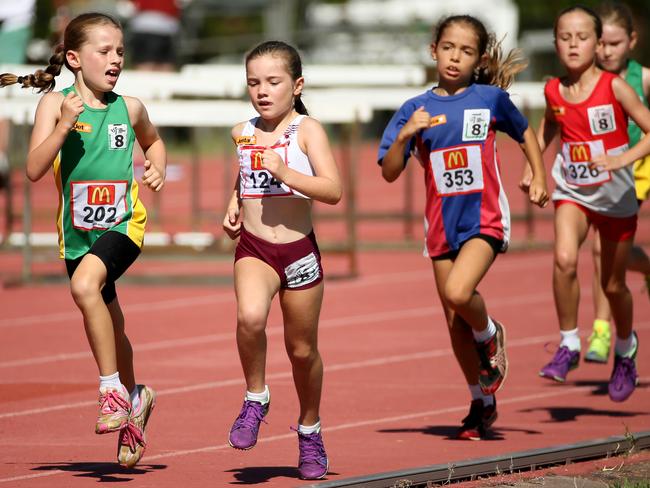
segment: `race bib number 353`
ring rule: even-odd
[[[430,152],[430,160],[438,194],[442,196],[449,196],[482,191],[484,187],[481,152],[481,146],[477,144],[458,146]]]
[[[89,182],[71,182],[72,213],[73,227],[77,229],[88,230],[102,230],[111,228],[121,222],[127,211],[126,195],[127,191],[127,181],[93,181]]]

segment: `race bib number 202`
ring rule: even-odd
[[[127,211],[126,195],[127,191],[127,181],[92,181],[90,182],[72,182],[71,186],[73,227],[82,230],[97,230],[108,229],[120,223]]]

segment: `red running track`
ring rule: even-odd
[[[551,291],[551,254],[544,252],[500,256],[480,288],[487,301],[489,311],[508,327],[510,374],[498,397],[500,416],[491,439],[477,442],[450,439],[468,409],[469,395],[452,355],[428,261],[414,252],[361,254],[359,279],[327,282],[319,343],[326,367],[322,415],[324,438],[331,462],[330,480],[581,441],[650,429],[650,362],[645,348],[650,348],[650,303],[638,275],[630,275],[628,281],[634,295],[636,327],[640,338],[639,371],[642,384],[627,403],[616,404],[607,399],[606,386],[611,367],[584,363],[570,375],[568,384],[557,385],[537,377],[537,370],[552,357],[543,345],[557,342],[558,335]],[[231,287],[145,287],[124,284],[118,290],[127,318],[127,329],[135,349],[137,379],[158,390],[158,403],[148,429],[149,447],[139,467],[125,471],[114,462],[117,435],[94,435],[97,372],[84,336],[81,321],[65,285],[30,286],[0,290],[0,486],[87,486],[89,482],[135,482],[135,487],[224,486],[260,483],[267,487],[301,486],[308,483],[297,479],[297,438],[289,428],[297,422],[297,402],[283,345],[280,314],[276,305],[269,320],[268,380],[274,401],[256,448],[244,453],[227,447],[227,432],[240,407],[244,388],[234,340],[235,302]],[[584,290],[581,310],[582,338],[586,338],[591,321],[590,260],[584,253],[579,267]]]

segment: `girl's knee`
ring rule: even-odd
[[[250,307],[248,308],[238,309],[237,322],[238,330],[241,331],[251,333],[256,333],[263,332],[266,325],[267,315],[266,311],[258,308]]]
[[[556,250],[554,258],[554,264],[557,270],[565,274],[575,274],[577,271],[577,256],[572,253],[560,250]]]
[[[93,300],[103,300],[101,296],[101,290],[99,286],[91,280],[83,276],[78,276],[74,275],[70,282],[70,286],[71,294],[75,302],[79,305],[81,305]]]
[[[602,288],[605,294],[609,298],[616,298],[624,295],[629,292],[626,284],[624,281],[610,280],[601,283]]]
[[[444,291],[445,300],[453,310],[466,306],[471,300],[473,295],[473,290],[467,290],[455,285],[451,286],[447,285]]]
[[[319,356],[317,348],[311,344],[301,343],[302,344],[290,345],[287,348],[287,352],[290,360],[293,365],[303,366],[307,366],[313,363]]]

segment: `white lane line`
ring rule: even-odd
[[[375,426],[383,424],[459,412],[464,412],[468,405],[464,405],[400,415],[329,426],[323,429],[325,433],[355,429],[360,427]],[[590,391],[593,387],[589,386],[581,386],[556,389],[542,393],[532,394],[498,400],[501,405],[523,403],[532,400],[539,400]],[[201,454],[230,449],[232,448],[227,443],[198,448],[177,450],[144,457],[143,467],[150,462],[165,459],[171,459],[178,458],[183,456]],[[33,474],[0,479],[0,483],[25,480],[62,474],[70,471],[54,470],[43,473]],[[258,444],[268,443],[295,438],[296,433],[289,433],[262,438],[258,440]],[[650,377],[639,378],[644,383],[648,381]],[[92,464],[86,467],[91,468]],[[98,467],[102,465],[98,463]]]
[[[204,305],[212,305],[217,303],[230,302],[235,300],[234,292],[230,289],[226,292],[201,296],[142,303],[127,304],[122,306],[124,313],[134,313],[176,309]],[[342,290],[367,286],[391,284],[415,281],[422,279],[433,279],[431,269],[422,270],[403,272],[394,272],[360,277],[349,281],[328,281],[326,286],[329,291]],[[15,318],[0,319],[0,328],[70,321],[78,322],[79,318],[79,311],[74,311],[46,314],[32,315]],[[522,259],[515,258],[495,266],[494,272],[518,270],[535,267],[548,264],[550,258],[546,256],[539,256],[532,258],[527,258],[522,264]]]
[[[452,350],[447,348],[401,354],[346,363],[334,364],[325,367],[326,373],[393,364],[445,356],[452,354]],[[168,395],[185,394],[191,392],[222,388],[232,386],[240,386],[245,383],[242,377],[217,381],[200,383],[181,387],[164,389],[157,392],[161,396]],[[0,419],[21,417],[77,408],[83,408],[96,405],[96,401],[82,401],[40,408],[14,411],[0,414]],[[526,347],[532,345],[545,343],[557,339],[557,334],[546,335],[508,341],[508,348],[517,347]],[[291,379],[291,371],[286,371],[267,375],[268,380]],[[650,327],[650,322],[639,323],[636,328],[640,330]]]
[[[442,316],[442,310],[440,306],[428,306],[416,308],[391,310],[392,311],[346,316],[321,320],[319,325],[321,329],[337,328],[366,323],[384,322],[399,319]],[[135,352],[153,351],[164,349],[175,349],[197,345],[215,343],[233,340],[235,332],[233,327],[232,333],[210,334],[196,337],[159,341],[133,346]],[[92,357],[90,350],[74,352],[0,362],[0,368],[11,368],[90,358]],[[507,297],[490,299],[490,310],[494,307],[520,305],[528,305],[549,302],[552,298],[544,294],[517,295],[511,295]],[[273,336],[283,334],[283,327],[278,323],[267,328],[267,336]]]

